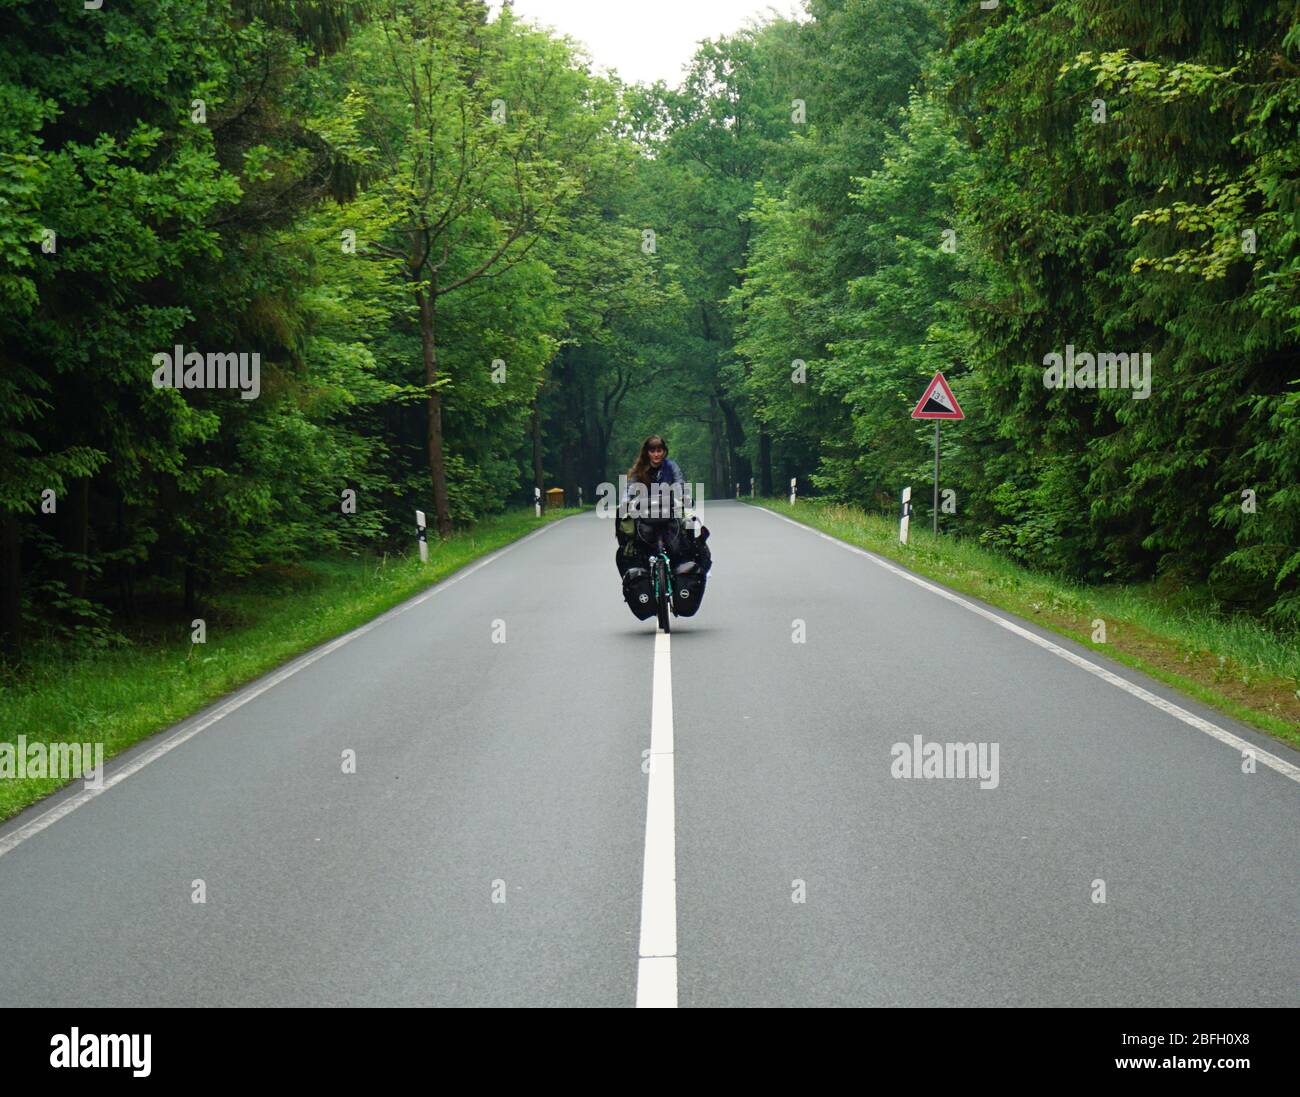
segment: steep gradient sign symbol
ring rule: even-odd
[[[942,419],[959,420],[964,419],[964,415],[941,371],[936,373],[910,416],[914,419]]]

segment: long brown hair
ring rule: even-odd
[[[653,443],[664,448],[664,457],[666,461],[668,454],[668,447],[666,442],[661,436],[651,435],[645,439],[635,463],[628,472],[628,482],[638,481],[645,485],[650,487],[652,466],[649,454],[649,450]]]

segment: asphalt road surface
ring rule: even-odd
[[[1300,1003],[1300,754],[1097,655],[966,599],[956,600],[817,533],[739,503],[706,506],[716,562],[701,612],[665,637],[631,616],[620,597],[610,524],[589,514],[556,523],[109,763],[105,791],[66,790],[0,827],[0,1006],[168,1005],[897,1005],[1294,1006]],[[896,776],[929,743],[950,768],[948,777]],[[982,744],[983,776],[956,776],[957,743]]]

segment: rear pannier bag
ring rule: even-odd
[[[628,568],[623,578],[623,589],[625,601],[636,617],[641,620],[646,620],[656,615],[657,611],[652,580],[648,570],[640,567]]]
[[[697,611],[705,590],[707,575],[694,561],[680,565],[681,571],[672,578],[673,591],[672,596],[674,610],[677,616],[684,617],[693,616]]]

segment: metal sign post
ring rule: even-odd
[[[940,420],[935,420],[934,476],[933,505],[933,533],[937,535],[938,530],[940,463]]]
[[[943,419],[958,420],[964,419],[964,414],[941,371],[935,374],[912,413],[912,419],[935,419],[935,443],[933,509],[933,531],[937,536],[940,492],[940,424]]]

